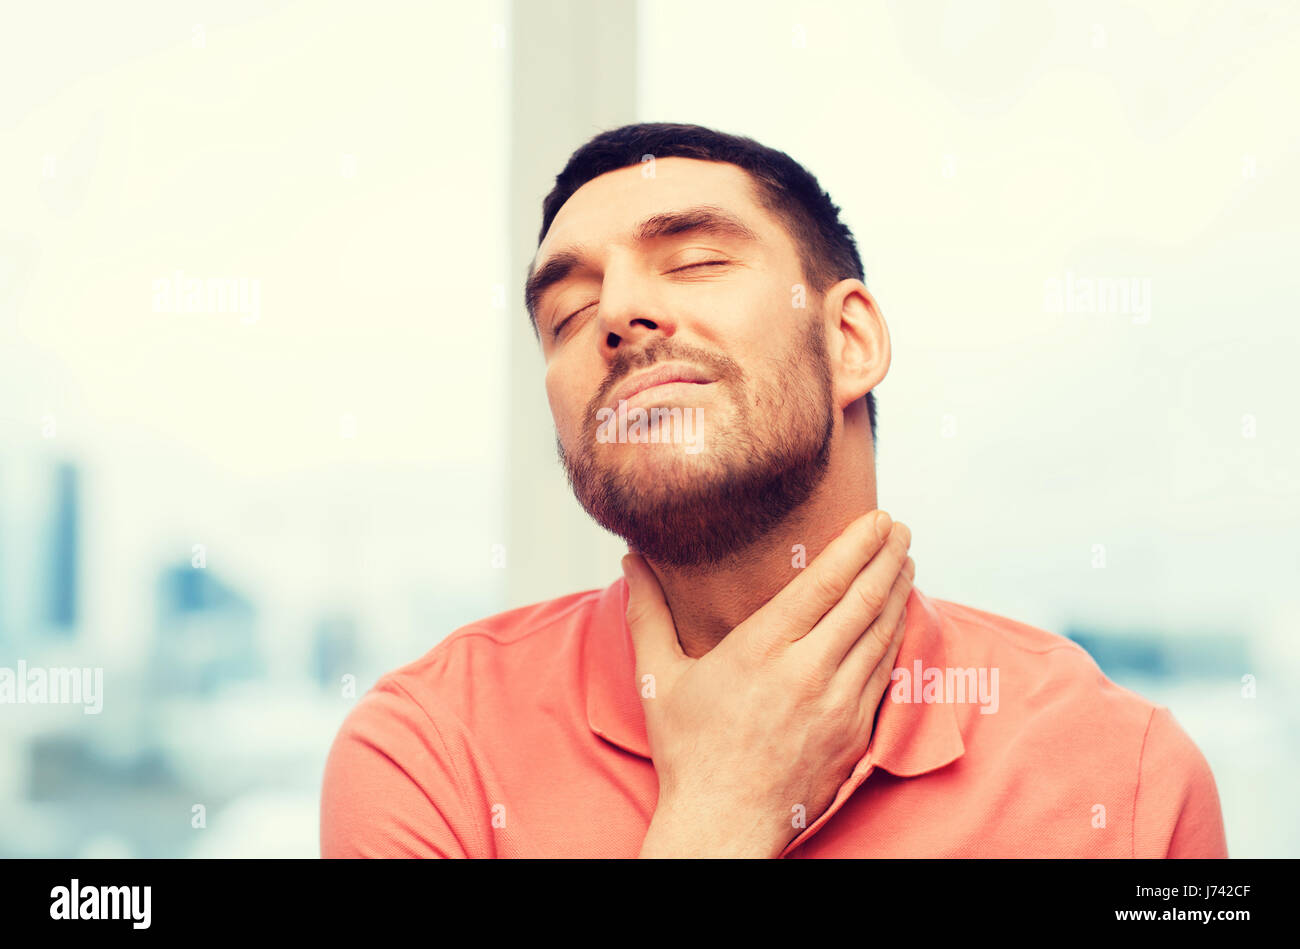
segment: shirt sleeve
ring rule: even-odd
[[[468,858],[476,852],[477,833],[466,819],[466,804],[452,759],[430,715],[395,680],[382,678],[347,715],[332,745],[325,765],[320,804],[320,846],[322,858],[397,857]]]
[[[1157,706],[1150,716],[1139,764],[1139,775],[1134,812],[1133,856],[1139,858],[1228,858],[1221,807],[1216,784],[1208,763],[1200,750],[1178,723],[1167,707]]]

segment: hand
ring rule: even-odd
[[[857,518],[807,567],[703,657],[691,660],[680,648],[675,625],[657,578],[638,553],[622,558],[629,585],[627,617],[635,652],[637,683],[653,675],[655,697],[642,697],[648,739],[660,786],[659,802],[641,856],[777,856],[798,833],[792,822],[795,805],[802,805],[809,825],[822,814],[867,747],[901,640],[914,573],[908,528],[880,511]]]

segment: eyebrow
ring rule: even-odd
[[[759,242],[759,235],[741,220],[723,209],[708,205],[700,205],[654,215],[640,222],[633,231],[633,243],[644,244],[659,238],[689,233],[710,234],[744,242]],[[587,262],[581,244],[567,246],[553,254],[537,269],[530,264],[525,290],[525,303],[536,334],[538,330],[536,309],[545,293]]]

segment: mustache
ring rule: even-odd
[[[678,345],[669,347],[664,340],[643,349],[616,356],[604,381],[588,404],[587,418],[593,417],[595,413],[604,403],[611,391],[632,374],[661,363],[679,361],[699,366],[712,374],[717,382],[728,385],[743,378],[743,372],[735,361],[724,355],[710,353],[692,346]]]

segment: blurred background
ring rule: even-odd
[[[1300,158],[1292,101],[1300,80],[1300,10],[1287,3],[802,3],[561,0],[359,4],[156,2],[6,5],[0,30],[0,670],[88,670],[81,701],[0,703],[0,856],[317,856],[319,780],[330,742],[351,705],[385,672],[419,657],[457,627],[504,609],[613,582],[624,546],[588,520],[565,485],[522,291],[546,193],[570,153],[598,131],[633,121],[686,121],[752,137],[803,162],[844,210],[892,337],[893,367],[877,391],[879,504],[912,527],[920,590],[1075,638],[1114,680],[1170,708],[1214,768],[1232,856],[1300,856],[1293,787],[1300,781],[1300,556],[1296,395]]]

